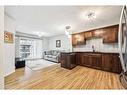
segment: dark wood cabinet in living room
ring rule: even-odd
[[[112,72],[116,73],[120,73],[121,71],[121,66],[120,61],[119,54],[103,54],[102,57],[102,68],[103,70]]]
[[[85,35],[85,39],[89,39],[92,38],[92,32],[94,31],[86,31],[84,35]]]
[[[97,29],[92,32],[92,37],[96,38],[100,38],[103,37],[103,32],[104,34],[103,29]]]
[[[101,69],[102,59],[101,55],[103,54],[91,54],[91,58],[92,62],[91,61],[92,65],[93,68]]]
[[[94,68],[101,69],[101,65],[102,59],[101,61],[102,57],[101,59],[101,54],[87,53],[83,53],[81,59],[82,61],[80,65],[86,66]]]
[[[103,43],[118,43],[118,25],[114,25],[116,26],[107,27],[103,29],[104,33],[103,34]]]
[[[91,67],[92,66],[92,62],[90,54],[86,53],[82,53],[81,60],[81,65]]]
[[[81,58],[82,54],[80,53],[76,53],[76,65],[81,65],[82,61],[81,63]]]
[[[76,65],[76,58],[75,53],[61,53],[61,59],[60,57],[61,67],[68,69],[71,69],[75,67]]]
[[[82,45],[86,43],[84,33],[76,33],[78,34],[73,34],[72,37],[72,45],[74,46],[78,45]]]
[[[103,42],[104,44],[113,43],[118,43],[118,25],[112,25],[114,26],[109,26],[100,28],[87,31],[82,32],[80,33],[72,34],[72,45],[74,46],[86,44],[86,42],[88,39],[97,38],[103,38]]]
[[[111,72],[116,73],[121,73],[122,70],[120,61],[119,54],[117,53],[109,53],[93,52],[76,52],[74,53],[62,53],[61,56],[61,67],[68,68],[66,69],[71,69],[78,65],[88,67],[102,70]]]

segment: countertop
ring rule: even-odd
[[[102,54],[106,53],[105,54],[107,53],[108,54],[112,53],[110,54],[118,54],[118,52],[98,52],[86,51],[76,51],[72,52],[67,51],[63,52],[60,53],[91,53]]]

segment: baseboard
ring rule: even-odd
[[[4,75],[4,77],[5,77],[15,72],[15,70],[12,71]]]

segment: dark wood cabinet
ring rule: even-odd
[[[81,57],[81,65],[90,67],[92,64],[92,62],[90,54],[86,53],[83,53]]]
[[[76,53],[76,65],[81,65],[82,61],[81,63],[81,58],[82,54],[80,53]]]
[[[112,61],[112,54],[102,54],[102,69],[107,71],[111,71],[112,65],[111,67]]]
[[[102,59],[101,54],[91,54],[91,60],[92,62],[91,63],[93,68],[101,69]]]
[[[111,26],[113,27],[108,27],[103,29],[104,32],[103,37],[103,43],[118,43],[118,26]]]
[[[103,70],[112,72],[116,73],[120,73],[122,69],[121,68],[120,60],[119,55],[120,54],[102,54],[102,68]]]
[[[73,34],[72,37],[72,45],[74,46],[78,45],[82,45],[86,43],[84,35],[84,33],[80,33],[76,34]]]
[[[61,58],[60,63],[61,61],[61,67],[68,69],[71,69],[75,67],[76,65],[76,57],[75,53],[61,53]]]
[[[112,56],[113,60],[113,66],[116,67],[112,69],[112,71],[117,73],[121,73],[122,69],[120,59],[119,54],[116,54]]]
[[[85,36],[84,34],[85,38],[85,39],[89,39],[92,38],[92,31],[85,32]]]
[[[72,37],[72,46],[76,46],[77,44],[76,34],[73,34]]]
[[[110,43],[118,43],[118,25],[113,25],[115,26],[110,26],[102,28],[92,30],[79,33],[75,34],[72,34],[72,44],[73,46],[86,44],[86,40],[90,39],[94,37],[99,38],[97,37],[102,37],[103,39],[103,43],[107,44]]]
[[[103,29],[96,29],[98,30],[94,30],[92,33],[92,37],[100,38],[103,37],[103,32],[104,34]]]
[[[122,70],[120,61],[119,56],[119,54],[115,53],[104,53],[88,52],[89,53],[85,52],[77,52],[73,53],[62,53],[61,60],[61,67],[68,68],[66,69],[71,69],[75,67],[77,65],[84,66],[88,67],[102,70],[111,72],[116,73],[121,73]]]
[[[101,59],[101,54],[85,53],[81,53],[83,54],[79,56],[81,56],[81,63],[79,65],[90,67],[97,68],[97,69],[101,69],[101,65],[102,59],[101,61],[102,57]]]

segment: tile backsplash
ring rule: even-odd
[[[110,52],[117,53],[118,51],[118,44],[117,43],[113,44],[103,44],[103,39],[101,38],[92,38],[94,39],[87,40],[85,45],[83,45],[77,46],[72,49],[75,51],[92,51],[92,46],[94,46],[95,52]]]

